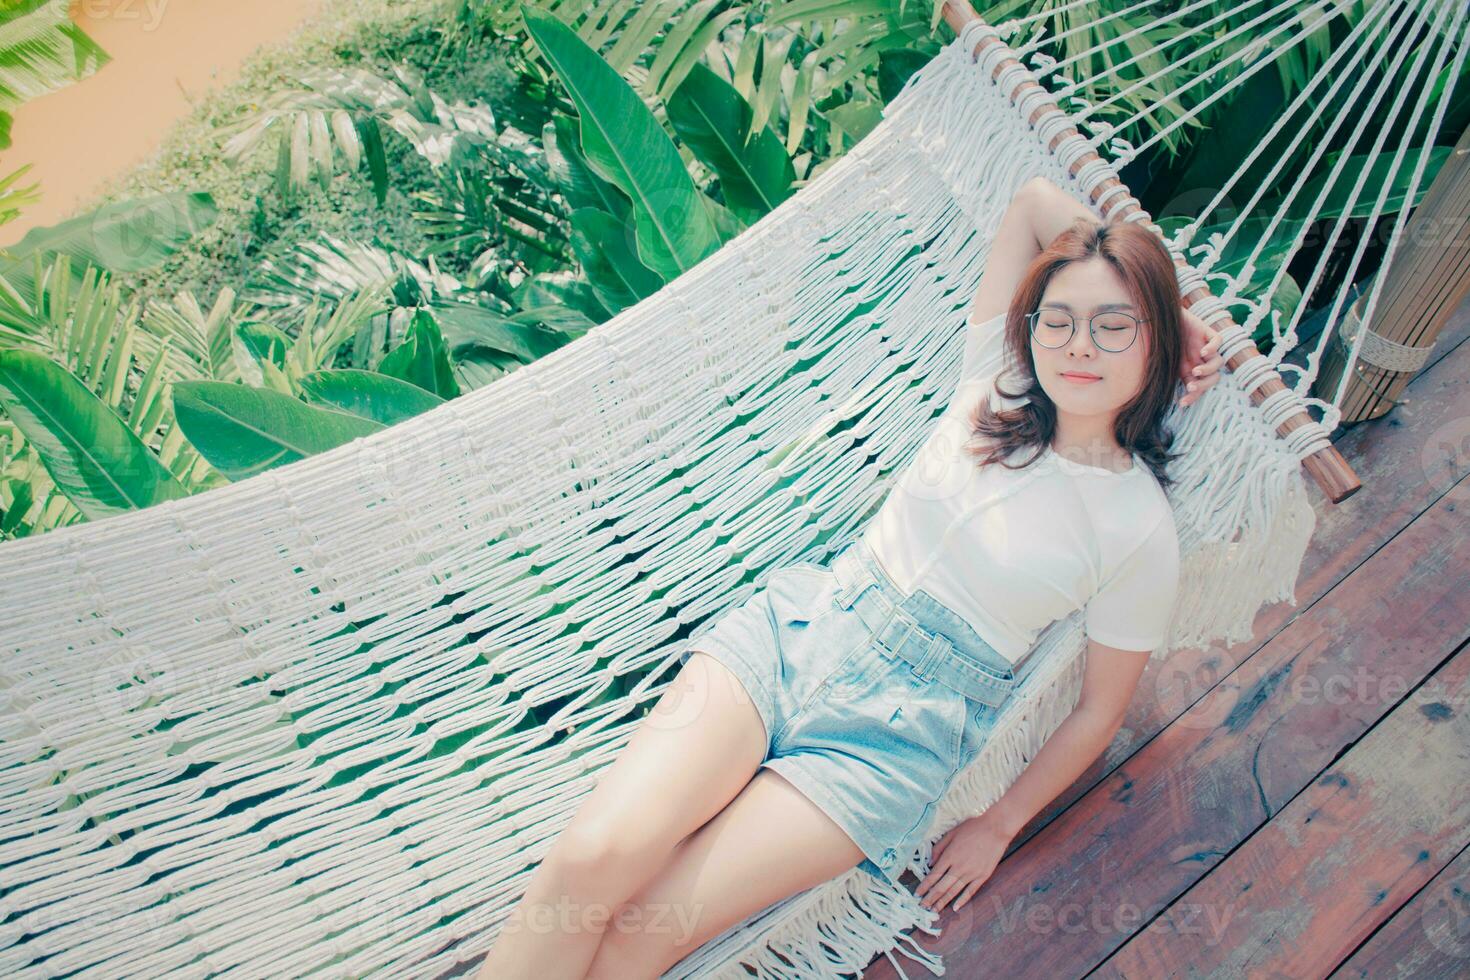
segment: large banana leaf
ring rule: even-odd
[[[1346,209],[1353,189],[1360,179],[1364,181],[1348,216],[1354,218],[1364,218],[1397,213],[1405,207],[1409,186],[1422,149],[1418,148],[1402,155],[1394,170],[1394,152],[1386,151],[1375,154],[1353,154],[1332,181],[1318,215],[1322,219],[1339,217]],[[1297,211],[1315,201],[1341,156],[1341,151],[1332,151],[1317,165],[1317,171],[1295,198]],[[1450,146],[1432,146],[1413,200],[1406,203],[1411,207],[1417,205],[1454,149]],[[1390,185],[1382,207],[1375,208],[1378,197],[1386,184]],[[1269,213],[1271,208],[1267,205],[1262,208]]]
[[[595,208],[581,208],[571,214],[573,231],[571,243],[587,277],[602,304],[613,313],[632,305],[661,288],[664,280],[640,261],[633,246],[631,230],[626,222]]]
[[[312,401],[384,425],[391,425],[442,404],[444,399],[415,384],[374,372],[357,369],[336,369],[312,372],[300,380],[300,387]]]
[[[538,274],[525,280],[514,289],[512,299],[516,306],[523,310],[554,305],[581,315],[586,322],[586,330],[608,318],[609,312],[599,301],[587,280],[570,269],[562,272]]]
[[[631,208],[630,200],[613,184],[600,178],[591,168],[582,154],[577,133],[578,122],[570,116],[557,114],[543,130],[543,141],[550,170],[571,210],[587,207],[596,208],[620,218],[628,214]]]
[[[314,407],[279,392],[226,382],[208,381],[177,382],[173,387],[173,402],[178,423],[184,434],[211,465],[234,481],[329,449],[383,428],[382,424],[339,410]]]
[[[560,308],[554,315],[548,307],[525,310],[509,316],[502,316],[490,310],[465,304],[430,306],[420,313],[430,314],[455,362],[491,351],[495,353],[497,363],[515,365],[530,363],[565,344],[591,327],[591,321],[567,308]]]
[[[788,155],[776,134],[763,124],[752,133],[753,109],[731,85],[702,63],[694,66],[667,104],[668,118],[681,139],[718,177],[726,205],[746,223],[753,223],[791,194],[796,175]]]
[[[637,248],[641,261],[668,280],[688,269],[718,247],[719,239],[712,220],[675,146],[641,98],[601,57],[556,16],[528,7],[523,12],[528,32],[578,108],[581,145],[591,167],[632,199],[637,231]]]
[[[378,372],[414,385],[441,398],[452,398],[461,393],[454,379],[448,351],[434,316],[424,309],[415,313],[404,342],[386,355],[378,365]]]
[[[0,402],[9,418],[35,449],[54,483],[88,519],[97,519],[185,496],[189,493],[128,425],[74,375],[44,355],[24,350],[0,350]]]

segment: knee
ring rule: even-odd
[[[648,846],[614,823],[596,820],[574,821],[560,834],[547,856],[546,862],[551,865],[559,876],[571,882],[591,883],[624,879],[651,861]]]

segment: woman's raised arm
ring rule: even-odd
[[[1099,219],[1082,204],[1048,179],[1037,176],[1026,181],[1014,194],[992,243],[982,278],[970,308],[969,321],[973,324],[983,323],[1005,312],[1029,265],[1047,244],[1079,218],[1100,224]]]

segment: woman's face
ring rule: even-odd
[[[1110,264],[1100,257],[1070,263],[1053,276],[1044,293],[1029,343],[1039,382],[1060,413],[1077,416],[1113,416],[1140,391],[1145,377],[1148,354],[1148,325],[1140,323],[1130,331],[1117,329],[1128,321],[1106,315],[1111,309],[1141,319],[1143,314]],[[1066,311],[1077,317],[1076,328],[1068,341]],[[1099,339],[1095,340],[1082,318],[1100,316],[1092,326]],[[1099,378],[1092,381],[1067,376],[1072,372]],[[1062,344],[1054,349],[1040,342],[1043,338],[1047,344]]]

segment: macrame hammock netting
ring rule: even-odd
[[[1053,110],[1031,127],[1032,104],[1006,95],[1035,74],[1019,62],[993,80],[992,67],[1018,50],[980,40],[1004,36],[976,21],[910,81],[874,132],[773,213],[659,292],[565,347],[491,384],[369,437],[209,493],[11,543],[0,549],[0,593],[4,598],[0,790],[0,972],[9,976],[434,976],[473,969],[557,833],[675,674],[680,653],[784,564],[825,560],[861,532],[945,405],[958,377],[968,305],[1011,193],[1032,175],[1044,175],[1102,213],[1120,201],[1089,196],[1117,171],[1100,160],[1069,170],[1108,135],[1048,142],[1076,117]],[[1288,601],[1314,524],[1301,461],[1328,444],[1322,424],[1277,436],[1279,420],[1313,402],[1291,385],[1257,406],[1250,391],[1279,372],[1295,338],[1282,333],[1274,357],[1258,356],[1225,375],[1200,403],[1170,416],[1180,458],[1169,471],[1182,556],[1181,589],[1167,643],[1155,653],[1246,640],[1263,604]],[[937,929],[913,895],[855,869],[766,909],[691,953],[668,976],[838,977],[895,952],[943,969],[908,933]],[[1047,628],[1030,655],[1042,658],[936,812],[929,840],[998,799],[1076,702],[1084,643],[1081,610]],[[1180,265],[1181,295],[1203,284],[1218,241],[1192,249],[1199,266]],[[1220,277],[1226,299],[1264,319],[1267,304],[1231,292],[1244,277]],[[1367,73],[1329,63],[1312,83],[1348,85]],[[1249,344],[1250,322],[1224,329],[1226,359]],[[1392,56],[1397,49],[1362,44],[1332,56]],[[1192,307],[1208,322],[1224,312],[1212,297]],[[1464,5],[1444,23],[1446,37],[1461,37]],[[1361,30],[1384,29],[1390,18],[1367,15]],[[928,843],[908,863],[927,871]]]

